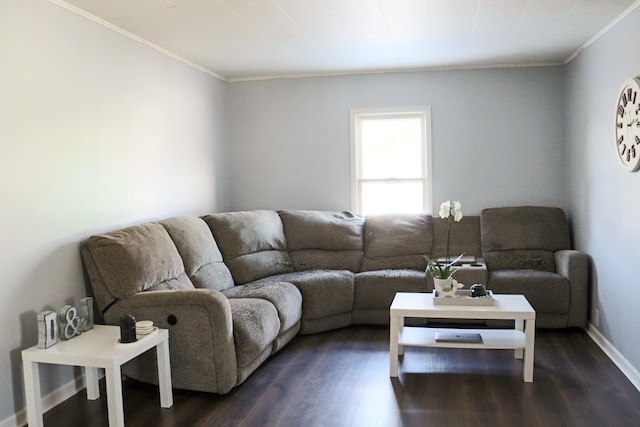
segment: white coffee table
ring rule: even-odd
[[[39,365],[43,363],[76,366],[84,366],[87,388],[87,399],[92,400],[98,399],[100,395],[98,379],[98,368],[105,369],[109,426],[124,427],[121,375],[120,366],[155,346],[156,349],[161,408],[170,408],[173,404],[168,338],[168,329],[158,329],[132,343],[119,344],[120,334],[119,326],[94,325],[94,328],[68,341],[61,341],[47,349],[40,349],[36,346],[22,351],[27,413],[29,426],[43,426]]]
[[[535,323],[535,311],[523,295],[494,295],[495,306],[433,305],[433,293],[397,293],[390,308],[390,377],[398,377],[398,357],[403,354],[404,346],[488,349],[513,349],[517,359],[524,359],[523,376],[525,382],[533,382]],[[467,329],[416,327],[403,326],[405,317],[449,319],[500,319],[515,320],[515,329]],[[483,342],[436,342],[436,334],[448,334],[453,333],[479,333]]]

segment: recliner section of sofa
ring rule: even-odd
[[[367,218],[364,225],[363,248],[363,260],[361,270],[355,276],[353,324],[389,324],[389,309],[396,292],[427,292],[428,288],[424,273],[427,265],[424,255],[431,253],[433,244],[433,219],[431,215],[423,214],[381,214]]]
[[[153,320],[156,326],[170,329],[170,346],[173,383],[176,388],[224,393],[240,383],[273,353],[286,344],[298,331],[301,312],[301,295],[291,283],[272,283],[258,290],[236,287],[207,224],[198,217],[178,217],[156,223],[144,224],[89,238],[82,247],[82,253],[97,303],[106,323],[117,325],[124,314],[131,313],[138,319]],[[126,375],[145,382],[158,383],[153,368],[153,358],[147,354],[126,364],[123,369]]]
[[[140,319],[152,319],[157,326],[169,329],[173,383],[176,388],[225,393],[241,383],[271,355],[281,349],[298,333],[311,334],[355,324],[389,324],[389,306],[397,292],[428,292],[434,288],[425,272],[426,262],[423,255],[446,256],[447,221],[424,214],[393,214],[364,217],[347,212],[289,210],[275,211],[259,210],[210,214],[203,217],[178,217],[91,237],[82,246],[82,254],[97,304],[107,324],[117,324],[121,316],[130,312]],[[465,267],[458,272],[466,280],[483,281],[497,293],[524,293],[538,313],[536,325],[546,327],[585,326],[588,272],[586,255],[569,248],[568,227],[563,211],[552,208],[521,207],[484,210],[480,216],[468,216],[451,225],[449,254],[463,253],[488,260],[478,271]],[[126,376],[156,384],[153,355],[146,354],[124,366]]]
[[[587,320],[588,262],[586,254],[570,249],[570,237],[568,221],[563,210],[559,208],[528,206],[483,209],[481,216],[481,233],[482,251],[488,270],[488,286],[496,293],[524,294],[535,309],[537,317],[536,323],[539,327],[554,328],[562,328],[570,326],[584,326]]]

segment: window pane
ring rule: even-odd
[[[423,212],[424,208],[423,204],[424,194],[422,182],[362,182],[362,213],[367,215],[372,214],[397,212],[410,213],[418,213]]]
[[[366,118],[361,120],[361,150],[362,160],[361,179],[408,178],[421,178],[423,173],[422,134],[422,120],[416,117],[412,118],[376,119]]]

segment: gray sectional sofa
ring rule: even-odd
[[[153,320],[156,326],[170,329],[170,351],[174,387],[223,394],[242,382],[271,355],[287,344],[297,334],[316,333],[355,324],[389,324],[389,307],[396,292],[427,292],[433,289],[431,278],[425,275],[424,255],[445,256],[447,221],[424,214],[395,214],[364,217],[346,212],[284,210],[258,211],[218,213],[201,217],[179,217],[135,226],[89,238],[80,248],[98,309],[106,324],[118,324],[120,317],[129,312],[139,319]],[[455,278],[466,284],[481,282],[497,293],[523,293],[536,309],[538,327],[582,327],[586,325],[588,273],[587,255],[570,249],[569,227],[562,209],[527,206],[485,209],[480,216],[468,216],[451,227],[450,253],[478,257],[475,264],[462,266]],[[124,366],[125,375],[146,382],[156,383],[153,355],[146,354]]]

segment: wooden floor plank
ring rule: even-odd
[[[273,356],[241,385],[225,395],[174,390],[174,407],[166,409],[160,408],[157,387],[126,380],[123,384],[125,422],[128,427],[165,426],[296,426],[330,427],[461,426],[625,426],[640,425],[640,394],[582,329],[538,330],[536,336],[536,354],[533,384],[522,381],[522,361],[514,359],[512,351],[497,350],[441,349],[407,348],[400,362],[399,378],[389,378],[388,328],[355,326],[320,334],[296,337],[289,345]],[[85,393],[81,392],[46,413],[44,418],[46,427],[77,425],[108,426],[104,383],[101,399],[87,402]]]

